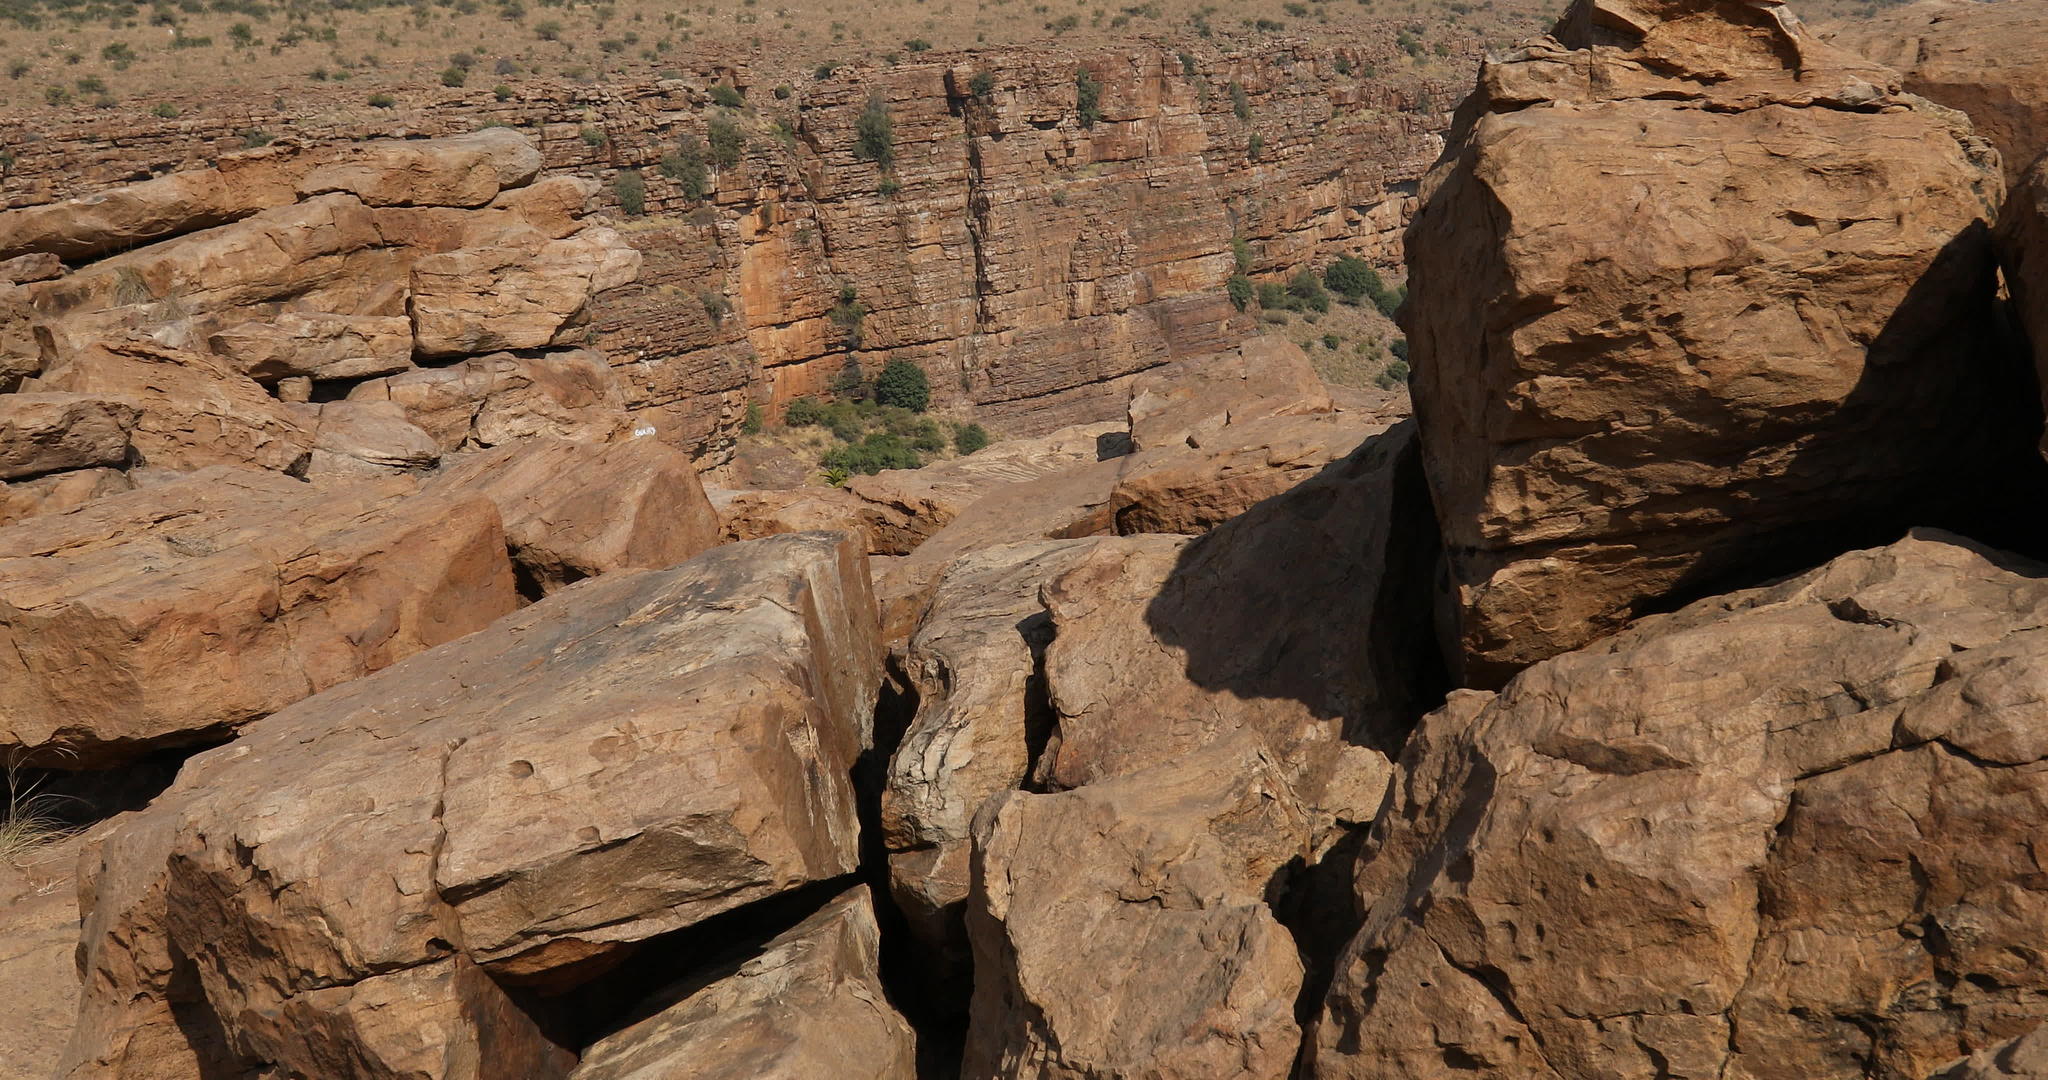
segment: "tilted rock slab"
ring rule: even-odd
[[[688,456],[652,438],[636,438],[606,445],[535,438],[454,461],[433,483],[436,488],[482,495],[498,505],[514,561],[527,581],[547,594],[589,576],[622,569],[666,569],[721,543],[720,525]]]
[[[1497,695],[1461,693],[1417,729],[1357,880],[1366,924],[1341,961],[1310,1051],[1316,1079],[1744,1077],[1760,1080],[1926,1076],[1939,1066],[2025,1032],[2048,1017],[2048,965],[2037,945],[2048,902],[2035,855],[2048,811],[2048,578],[2041,567],[1929,530],[1884,548],[1854,552],[1784,583],[1701,601],[1526,670]]]
[[[583,441],[610,441],[632,432],[632,420],[624,409],[621,388],[600,354],[572,349],[527,356],[496,352],[443,367],[423,368],[361,383],[349,392],[350,401],[388,401],[397,405],[410,420],[428,433],[443,452],[491,447],[527,437],[548,436]]]
[[[1999,486],[2009,456],[2035,436],[2021,412],[2026,380],[1997,350],[1988,239],[2003,187],[1994,156],[1959,114],[1892,91],[1895,75],[1813,40],[1782,6],[1723,0],[1582,0],[1560,27],[1566,42],[1540,41],[1484,67],[1407,237],[1411,294],[1407,319],[1430,483],[1450,556],[1452,634],[1467,685],[1496,686],[1521,666],[1592,641],[1679,592],[1697,595],[1730,578],[1747,584],[1840,551],[1845,537],[1877,543],[1950,512],[1974,481]]]
[[[212,738],[322,690],[481,628],[518,605],[496,508],[478,495],[412,496],[415,484],[399,479],[322,490],[274,473],[217,467],[175,481],[98,500],[71,513],[37,517],[0,532],[0,747],[67,753],[64,765],[94,766],[155,747]]]
[[[879,976],[880,934],[868,889],[862,885],[833,900],[810,917],[775,938],[728,977],[698,989],[650,1017],[605,1038],[585,1051],[570,1080],[652,1080],[664,1076],[699,1080],[915,1080],[915,1033],[887,1001]]]
[[[116,820],[85,863],[84,1003],[67,1061],[71,1078],[147,1076],[180,1030],[220,1029],[232,1070],[262,1060],[281,1074],[415,1080],[561,1076],[565,1063],[522,1030],[499,982],[573,977],[636,942],[857,867],[857,826],[848,770],[870,737],[880,658],[864,554],[846,534],[810,533],[721,547],[673,570],[612,573],[565,590],[477,633],[269,716],[233,743],[190,760],[177,783],[145,811]]]
[[[130,435],[139,412],[132,403],[113,397],[56,393],[16,393],[0,395],[0,479],[13,480],[70,469],[125,465],[130,451]]]

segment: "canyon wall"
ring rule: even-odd
[[[1437,154],[1456,86],[1389,72],[1409,66],[1384,36],[1334,34],[1245,53],[1187,53],[1149,42],[1091,54],[1048,48],[953,54],[769,88],[736,67],[596,86],[524,79],[504,102],[487,89],[414,91],[390,109],[370,108],[363,88],[295,88],[265,109],[188,109],[189,120],[109,113],[0,123],[0,141],[19,148],[0,189],[7,206],[32,205],[201,164],[255,133],[310,142],[446,134],[502,123],[534,137],[550,170],[597,177],[616,213],[617,176],[638,169],[645,182],[645,216],[622,221],[622,232],[645,256],[640,280],[598,298],[590,337],[618,370],[640,425],[709,462],[722,460],[750,402],[774,407],[827,386],[851,356],[870,376],[889,358],[913,359],[930,373],[938,406],[966,406],[997,432],[1021,436],[1121,414],[1128,377],[1179,358],[1231,347],[1252,329],[1223,291],[1236,266],[1233,238],[1247,241],[1254,275],[1278,275],[1349,250],[1392,264],[1420,173]],[[722,114],[734,118],[746,139],[736,165],[709,167],[705,197],[693,201],[660,162]],[[884,102],[893,126],[893,168],[856,155],[856,125],[872,94]],[[709,93],[721,81],[746,94],[745,109],[719,110]],[[1082,116],[1078,71],[1099,87],[1094,116]]]

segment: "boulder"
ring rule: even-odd
[[[1971,1055],[1966,1059],[1933,1074],[1928,1080],[2041,1080],[2048,1077],[2048,1024],[2015,1038]]]
[[[318,379],[351,379],[393,374],[411,368],[412,342],[410,322],[402,316],[340,315],[286,311],[271,320],[238,323],[209,336],[209,349],[225,358],[234,369],[262,382],[300,376]]]
[[[1260,501],[1283,493],[1355,450],[1365,440],[1386,430],[1388,425],[1348,412],[1264,417],[1237,422],[1190,435],[1186,450],[1168,453],[1142,452],[1128,459],[1111,494],[1110,507],[1118,534],[1157,533],[1199,534],[1224,523]]]
[[[395,472],[420,471],[434,467],[442,455],[430,436],[408,420],[400,409],[388,401],[337,401],[299,408],[300,416],[309,416],[315,438],[304,478],[315,483],[390,475]]]
[[[159,747],[211,740],[328,687],[366,674],[420,651],[479,629],[518,604],[496,509],[481,497],[458,494],[410,497],[412,482],[396,480],[324,490],[272,473],[215,467],[160,485],[98,499],[68,514],[36,517],[0,532],[0,748],[66,747],[77,767],[97,767]]]
[[[259,1062],[280,1075],[348,1076],[371,1080],[562,1076],[567,1064],[502,987],[528,985],[569,993],[643,941],[857,868],[858,831],[849,770],[869,740],[881,659],[864,555],[845,534],[811,533],[720,547],[674,569],[609,573],[560,592],[490,627],[272,714],[230,744],[187,760],[177,782],[144,811],[114,820],[85,859],[84,998],[63,1074],[75,1078],[148,1076],[152,1057],[213,1029],[226,1044],[205,1075],[242,1075]]]
[[[18,1076],[40,1078],[52,1075],[78,1004],[77,973],[72,959],[78,936],[78,912],[72,866],[77,862],[78,837],[61,837],[19,852],[12,845],[0,862],[0,1007],[7,1019],[0,1027],[0,1056]]]
[[[2034,945],[2048,904],[2033,857],[2048,791],[2041,684],[2048,671],[2048,570],[1930,529],[1883,548],[1853,552],[1778,584],[1699,601],[1523,671],[1498,694],[1461,692],[1416,730],[1356,881],[1365,926],[1344,953],[1308,1051],[1312,1078],[1743,1076],[1765,1080],[1917,1076],[2026,1032],[2048,1018],[2048,964]]]
[[[63,263],[55,254],[45,251],[37,251],[11,258],[0,259],[0,286],[53,279],[61,276],[66,272]]]
[[[306,467],[315,440],[313,424],[213,354],[164,345],[136,333],[103,338],[85,347],[63,347],[64,358],[27,385],[33,389],[124,400],[136,412],[129,443],[139,464],[188,470],[214,465],[252,466],[270,470],[300,472]]]
[[[915,549],[938,526],[860,497],[846,488],[809,486],[785,489],[717,490],[706,492],[720,518],[725,540],[740,541],[815,529],[843,529],[863,535],[867,550],[874,555],[903,555]]]
[[[1161,372],[1140,374],[1133,379],[1128,414],[1131,441],[1135,449],[1189,445],[1195,434],[1261,417],[1330,412],[1333,406],[1328,393],[1303,350],[1282,337],[1261,335],[1246,340],[1238,349],[1180,362]]]
[[[541,154],[528,139],[510,128],[492,127],[469,133],[428,140],[380,140],[329,148],[319,155],[319,161],[297,181],[297,194],[302,198],[337,192],[352,194],[370,206],[413,206],[480,207],[490,203],[505,189],[521,187],[536,178],[543,164]]]
[[[974,988],[962,1080],[1143,1076],[1160,1080],[1277,1080],[1288,1075],[1300,1041],[1292,1006],[1304,973],[1293,939],[1264,903],[1267,891],[1289,861],[1307,855],[1310,827],[1280,769],[1247,733],[1190,755],[1104,784],[1053,794],[1006,793],[988,809],[976,829],[974,889],[967,916],[974,947]]]
[[[1894,74],[1814,40],[1783,7],[1728,0],[1579,0],[1558,33],[1484,66],[1407,235],[1411,297],[1405,310],[1430,481],[1449,556],[1448,638],[1467,685],[1496,686],[1527,663],[1581,646],[1644,612],[1813,563],[1858,542],[1883,542],[1913,524],[2009,519],[2036,499],[2025,447],[2039,434],[2026,376],[1998,346],[1988,228],[2003,189],[1994,156],[1958,113],[1895,92]]]
[[[8,525],[42,514],[61,513],[98,498],[131,490],[135,486],[128,473],[113,468],[87,468],[10,482],[0,486],[0,526]]]
[[[730,975],[704,986],[695,978],[656,996],[676,999],[652,1015],[600,1040],[585,1051],[570,1080],[645,1080],[650,1077],[685,1076],[705,1080],[915,1080],[915,1037],[909,1025],[890,1005],[879,978],[879,932],[867,887],[858,885],[769,942]]]
[[[424,368],[361,383],[349,390],[349,401],[388,401],[398,406],[409,420],[427,432],[443,452],[491,447],[523,438],[547,436],[580,441],[608,441],[627,436],[633,429],[619,382],[601,355],[581,349],[524,356],[502,353],[474,357],[446,367]]]
[[[222,225],[294,201],[294,179],[302,166],[297,145],[283,144],[223,156],[214,168],[189,170],[54,203],[0,212],[0,259],[39,251],[75,262],[181,233]]]
[[[0,480],[14,480],[63,470],[126,465],[130,448],[130,436],[139,412],[129,401],[104,396],[57,393],[16,393],[0,395]]]
[[[1829,40],[1900,72],[1905,90],[1967,114],[1975,129],[1999,149],[2008,183],[2013,185],[2048,145],[2048,8],[2033,0],[1993,3],[1964,0],[1919,0],[1872,18],[1846,21],[1828,35]]]
[[[533,229],[491,247],[471,248],[419,257],[412,265],[410,313],[413,322],[416,351],[423,356],[440,357],[514,349],[534,349],[552,345],[596,293],[628,283],[639,274],[641,254],[610,229],[595,226],[563,239],[550,239]]]
[[[720,527],[688,456],[650,437],[605,444],[533,439],[469,455],[451,463],[434,482],[436,488],[485,496],[498,506],[515,566],[523,582],[545,595],[589,576],[624,569],[662,569],[678,564],[722,542]]]

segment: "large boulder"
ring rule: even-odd
[[[1134,376],[1127,413],[1132,446],[1139,450],[1190,445],[1201,435],[1230,424],[1271,416],[1330,412],[1333,402],[1305,353],[1285,337],[1263,335],[1250,338],[1236,349],[1180,362],[1163,371]]]
[[[324,380],[361,378],[398,373],[412,367],[413,340],[410,322],[402,316],[321,314],[286,311],[272,319],[238,323],[212,335],[207,342],[212,351],[226,358],[233,368],[259,381],[270,382],[289,377],[307,377]]]
[[[0,480],[13,480],[70,469],[126,465],[130,450],[130,436],[139,412],[133,404],[119,398],[61,393],[16,393],[0,395]]]
[[[441,367],[416,369],[384,378],[367,380],[350,390],[348,401],[389,401],[432,437],[442,452],[486,448],[529,437],[545,436],[581,441],[611,441],[633,432],[632,420],[624,408],[623,388],[600,354],[579,349],[527,355],[496,353]]]
[[[1701,601],[1525,670],[1497,695],[1463,692],[1417,729],[1356,881],[1367,919],[1342,960],[1309,1052],[1316,1080],[1437,1078],[1752,1077],[1758,1080],[1926,1076],[1939,1066],[2026,1032],[2048,1016],[2048,962],[2036,945],[2048,900],[2034,857],[2048,796],[2048,720],[2040,687],[2048,676],[2048,569],[1930,530],[1883,548],[1854,552],[1779,584]]]
[[[505,127],[489,127],[475,132],[427,140],[379,140],[325,149],[297,183],[297,195],[304,197],[340,192],[351,193],[370,206],[419,206],[482,207],[492,202],[502,191],[530,184],[543,167],[542,155],[524,135]]]
[[[2014,183],[2048,145],[2048,7],[2037,0],[1982,2],[1975,0],[1920,0],[1873,18],[1848,20],[1828,35],[1829,40],[1900,72],[1905,90],[1968,114],[1975,129],[2000,150],[2008,183]]]
[[[794,927],[772,939],[729,976],[706,985],[694,977],[656,998],[678,998],[652,1015],[600,1040],[585,1051],[570,1080],[649,1080],[656,1077],[687,1077],[703,1080],[915,1080],[915,1034],[890,1004],[879,979],[879,930],[867,888],[861,885],[833,900]]]
[[[435,481],[436,488],[482,495],[498,505],[515,565],[527,586],[546,594],[587,577],[621,569],[662,569],[680,563],[722,542],[720,525],[688,456],[652,438],[636,438],[606,445],[535,438],[471,455],[450,465]]]
[[[215,466],[171,482],[97,500],[67,514],[40,516],[0,531],[0,751],[63,749],[67,765],[100,766],[162,746],[207,741],[310,695],[479,629],[518,606],[496,507],[475,494],[412,496],[413,482],[402,479],[323,489],[272,473]]]
[[[1143,452],[1133,455],[1121,470],[1109,506],[1118,534],[1155,533],[1199,534],[1222,524],[1263,500],[1284,493],[1352,452],[1365,440],[1386,430],[1388,426],[1356,412],[1330,412],[1305,415],[1284,415],[1244,420],[1189,435],[1187,448],[1174,452]]]
[[[1645,611],[1805,565],[1858,541],[1881,542],[1908,526],[2038,501],[2013,472],[2036,434],[2028,378],[1997,344],[1989,234],[2003,185],[1993,155],[1960,114],[1896,92],[1894,74],[1815,41],[1782,6],[1727,0],[1579,0],[1558,33],[1483,67],[1407,235],[1411,296],[1406,312],[1428,471],[1450,561],[1449,639],[1469,685],[1495,685],[1526,664],[1580,646]]]
[[[493,245],[422,256],[413,263],[409,312],[413,321],[415,348],[421,356],[440,357],[549,346],[583,311],[594,294],[630,282],[639,274],[641,254],[610,229],[595,226],[563,239],[551,239],[535,230]]]
[[[193,758],[149,809],[114,821],[85,860],[86,914],[79,960],[87,988],[64,1072],[74,1078],[147,1076],[168,1053],[203,1054],[192,1033],[216,1032],[222,1041],[202,1075],[245,1075],[259,1062],[279,1075],[423,1080],[561,1076],[569,1063],[504,987],[566,994],[650,939],[857,869],[859,836],[849,772],[869,740],[881,661],[864,553],[845,534],[809,533],[721,547],[672,570],[610,573],[565,590],[483,630],[302,702],[255,725],[233,743]]]

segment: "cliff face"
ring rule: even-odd
[[[871,374],[888,358],[913,359],[930,373],[938,405],[972,404],[985,424],[1014,435],[1117,416],[1130,374],[1233,345],[1252,328],[1223,293],[1236,264],[1233,237],[1250,244],[1254,274],[1279,273],[1347,250],[1394,262],[1418,177],[1439,150],[1451,87],[1375,74],[1395,66],[1389,43],[1335,36],[1326,44],[1279,44],[1254,55],[1191,55],[1147,45],[1091,55],[1048,49],[966,54],[876,70],[850,70],[777,93],[738,69],[601,87],[527,82],[505,103],[486,92],[448,91],[389,112],[303,98],[275,113],[141,124],[82,119],[61,130],[0,132],[22,147],[5,188],[11,205],[31,204],[196,163],[253,129],[311,140],[385,134],[435,134],[504,122],[537,137],[550,169],[599,177],[610,200],[620,171],[642,170],[647,216],[624,229],[646,258],[639,281],[601,297],[593,309],[594,340],[620,372],[641,425],[710,460],[720,460],[750,400],[774,406],[826,387],[850,356]],[[748,97],[735,116],[746,141],[737,164],[709,169],[710,192],[698,202],[658,166],[686,138],[708,136],[713,81],[731,82]],[[872,94],[884,101],[894,129],[892,169],[856,155],[856,125]],[[1092,125],[1080,115],[1078,71],[1100,86]]]

